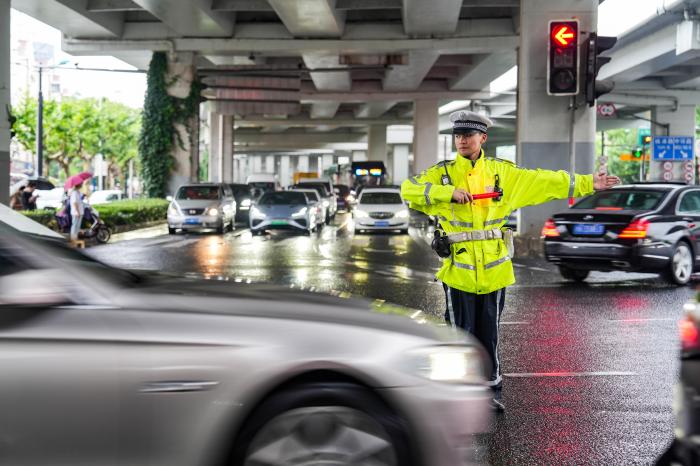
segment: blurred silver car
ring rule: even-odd
[[[230,185],[221,183],[203,183],[199,184],[191,184],[180,186],[171,202],[167,212],[168,230],[170,234],[175,234],[178,229],[187,230],[215,229],[219,233],[223,233],[227,230],[235,228],[236,203]]]
[[[391,187],[368,187],[364,188],[360,194],[356,205],[352,213],[354,221],[354,230],[356,233],[366,230],[399,230],[403,233],[408,233],[410,217],[410,213],[408,208],[401,196],[400,189]]]
[[[327,209],[323,203],[321,197],[319,193],[316,189],[310,189],[292,188],[291,191],[300,192],[304,193],[308,200],[310,208],[315,209],[316,228],[319,229],[323,227],[325,223],[325,219],[327,218]]]
[[[0,451],[3,464],[97,465],[311,465],[455,466],[469,463],[473,433],[485,431],[490,421],[489,391],[484,385],[483,352],[473,338],[458,330],[431,324],[423,314],[383,304],[278,287],[128,272],[103,265],[70,248],[52,232],[0,204],[0,413]]]
[[[250,229],[253,234],[258,234],[271,229],[281,229],[302,231],[310,233],[318,228],[317,210],[315,206],[315,201],[311,201],[303,192],[291,191],[273,191],[264,193],[251,207],[249,215]]]

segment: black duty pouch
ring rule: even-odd
[[[437,228],[434,232],[434,237],[431,243],[431,248],[436,252],[439,257],[444,258],[450,257],[451,253],[451,248],[448,239],[447,235]]]

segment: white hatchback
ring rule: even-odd
[[[403,234],[408,232],[410,215],[409,210],[402,198],[399,189],[386,187],[363,188],[352,214],[354,221],[354,229],[356,233],[365,230],[400,230]]]

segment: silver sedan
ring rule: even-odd
[[[126,272],[91,260],[24,218],[0,204],[0,453],[3,465],[245,465],[412,465],[451,466],[469,463],[472,434],[486,430],[489,422],[489,391],[484,385],[483,352],[469,335],[433,324],[421,313],[380,303],[277,287]],[[17,231],[31,229],[31,235]]]

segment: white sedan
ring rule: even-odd
[[[409,210],[402,198],[399,189],[386,187],[374,187],[363,189],[353,211],[354,229],[356,233],[365,230],[399,230],[403,233],[408,233],[410,215]]]

